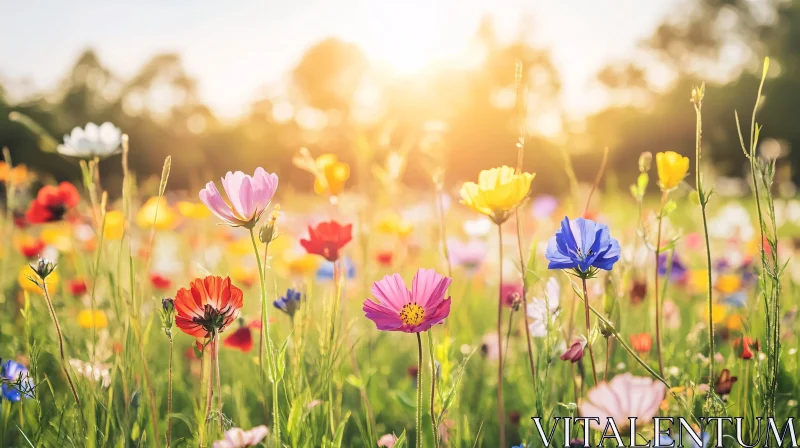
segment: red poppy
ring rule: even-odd
[[[36,198],[30,204],[25,216],[26,220],[30,223],[34,224],[52,222],[61,220],[72,209],[78,205],[80,197],[76,188],[71,184],[67,182],[63,182],[56,186],[46,185],[39,190]]]
[[[85,282],[82,278],[76,278],[68,281],[68,287],[70,291],[73,296],[79,296],[87,292],[87,286]]]
[[[154,288],[158,290],[165,290],[170,289],[171,285],[171,281],[169,278],[158,273],[151,273],[150,276],[151,283]]]
[[[649,333],[642,333],[638,334],[634,334],[630,336],[631,344],[635,351],[642,354],[649,353],[652,346],[652,339]]]
[[[251,329],[257,330],[261,330],[262,326],[262,323],[260,317],[259,319],[255,319],[251,321],[247,326]],[[277,319],[274,317],[269,317],[267,321],[271,324],[277,322]]]
[[[241,289],[231,284],[230,277],[207,276],[193,280],[188,288],[182,288],[178,290],[174,302],[176,313],[175,323],[184,333],[197,338],[206,338],[215,333],[222,333],[238,316],[243,304],[243,294]]]
[[[338,260],[340,255],[339,252],[352,238],[352,223],[344,226],[335,221],[320,222],[315,228],[309,227],[309,239],[301,239],[300,244],[311,254],[321,255],[329,261],[334,262]]]
[[[34,240],[29,240],[24,243],[20,245],[19,250],[22,255],[27,258],[33,258],[39,255],[45,247],[45,242],[39,238]]]
[[[742,359],[747,360],[752,359],[754,355],[753,350],[760,351],[761,347],[759,341],[751,339],[750,337],[744,336],[745,337],[734,339],[733,345],[738,357]]]
[[[375,254],[376,261],[382,266],[387,267],[391,267],[393,259],[393,252],[390,250],[383,250],[385,251],[380,251]]]
[[[253,347],[253,339],[251,329],[247,326],[242,326],[224,339],[223,344],[227,347],[240,350],[245,353],[251,351]]]

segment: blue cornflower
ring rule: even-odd
[[[610,270],[620,257],[620,247],[618,241],[610,236],[608,226],[588,219],[580,218],[572,220],[566,217],[561,223],[561,227],[549,241],[546,252],[546,257],[549,261],[548,269],[573,269],[576,275],[582,278],[591,278],[598,269]]]
[[[318,281],[329,281],[334,279],[334,263],[332,262],[326,261],[321,263],[316,273],[316,277]],[[341,263],[342,261],[347,278],[351,279],[355,277],[355,266],[350,258],[343,257]]]
[[[273,305],[277,308],[281,310],[293,318],[296,312],[300,305],[300,301],[302,297],[302,292],[289,288],[287,291],[286,295],[273,302]]]
[[[13,402],[19,402],[23,396],[26,398],[33,398],[33,382],[29,377],[27,368],[21,364],[12,360],[8,360],[0,366],[0,375],[3,381],[0,391],[3,398]]]

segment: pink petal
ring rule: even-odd
[[[251,185],[251,181],[249,176],[244,176],[239,189],[239,201],[241,208],[238,212],[245,218],[250,219],[255,216],[256,207],[256,203],[254,199],[252,186]]]
[[[363,305],[363,310],[368,318],[374,322],[379,330],[388,331],[396,330],[402,327],[403,323],[400,319],[398,313],[386,308],[384,305],[373,302],[370,300],[366,300]]]
[[[426,309],[426,313],[424,321],[417,327],[415,331],[425,331],[430,329],[434,325],[441,323],[449,316],[451,300],[449,299],[440,301],[435,307]]]
[[[237,225],[241,224],[240,220],[233,215],[228,205],[226,204],[217,188],[213,182],[208,182],[205,188],[200,191],[199,198],[217,217],[230,224]]]
[[[253,192],[253,199],[256,204],[255,214],[260,214],[270,203],[277,189],[278,181],[278,177],[276,174],[268,173],[262,168],[258,166],[251,180],[251,184]]]
[[[240,190],[243,180],[246,176],[243,172],[239,171],[233,172],[228,171],[222,181],[223,187],[235,213],[242,220],[247,220],[248,216],[242,215],[241,210],[243,210],[240,197]]]
[[[434,269],[419,269],[412,282],[411,300],[426,309],[432,304],[440,300],[444,297],[445,293],[452,280],[439,274]]]
[[[406,287],[401,276],[396,273],[392,275],[387,275],[381,280],[374,282],[372,289],[373,296],[377,298],[381,304],[398,313],[404,305],[410,303],[410,298],[411,294]]]

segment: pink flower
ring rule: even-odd
[[[588,342],[585,338],[579,338],[573,342],[573,343],[560,357],[561,360],[566,361],[570,361],[574,363],[582,359],[584,355],[584,350]]]
[[[637,424],[648,424],[658,412],[659,407],[665,396],[666,388],[663,383],[644,377],[635,377],[629,373],[625,373],[614,378],[608,383],[600,383],[589,391],[585,399],[579,406],[579,412],[582,417],[599,417],[599,423],[592,421],[591,427],[600,430],[604,429],[609,418],[613,418],[620,428],[629,421],[628,417],[638,417]]]
[[[393,448],[399,438],[393,434],[383,434],[377,441],[377,447]]]
[[[233,428],[225,432],[225,439],[213,442],[213,448],[242,448],[256,446],[268,435],[269,431],[267,427],[263,425],[245,431],[240,428]]]
[[[440,275],[431,269],[419,269],[412,282],[412,290],[408,290],[399,274],[388,275],[373,284],[372,295],[378,299],[378,303],[370,300],[365,301],[363,307],[366,317],[374,321],[379,330],[388,331],[401,331],[409,333],[418,333],[427,330],[436,324],[441,323],[450,313],[450,297],[445,298],[446,291],[451,282],[450,278]]]
[[[252,227],[269,204],[277,189],[278,183],[278,178],[276,174],[268,173],[259,166],[252,177],[240,171],[228,172],[222,180],[223,187],[227,195],[227,199],[223,198],[213,181],[207,183],[205,188],[200,191],[199,198],[215,215],[229,225],[234,226]]]

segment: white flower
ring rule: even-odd
[[[99,126],[99,127],[93,123],[88,123],[85,128],[75,127],[69,135],[64,135],[64,144],[58,146],[57,151],[62,155],[84,159],[105,158],[117,154],[122,150],[121,145],[122,135],[121,130],[108,121]]]
[[[79,374],[95,382],[100,382],[103,387],[108,387],[111,382],[110,365],[103,363],[91,363],[76,359],[70,359],[69,363]]]
[[[258,444],[268,435],[269,431],[267,427],[263,425],[245,431],[240,428],[233,428],[225,432],[225,439],[214,442],[213,447],[216,448],[242,448],[255,446]]]
[[[753,239],[755,232],[749,213],[741,204],[733,202],[728,204],[721,209],[716,217],[709,222],[709,233],[713,238],[722,239],[738,238],[739,241],[749,241]]]
[[[470,237],[477,238],[485,236],[491,231],[492,227],[492,223],[490,219],[486,218],[479,218],[474,220],[467,220],[463,222],[462,226],[465,233]]]
[[[531,302],[527,307],[527,314],[530,319],[529,330],[534,337],[545,337],[547,334],[547,325],[548,315],[552,323],[556,318],[560,304],[560,285],[555,277],[550,277],[545,285],[544,298],[533,298]]]

